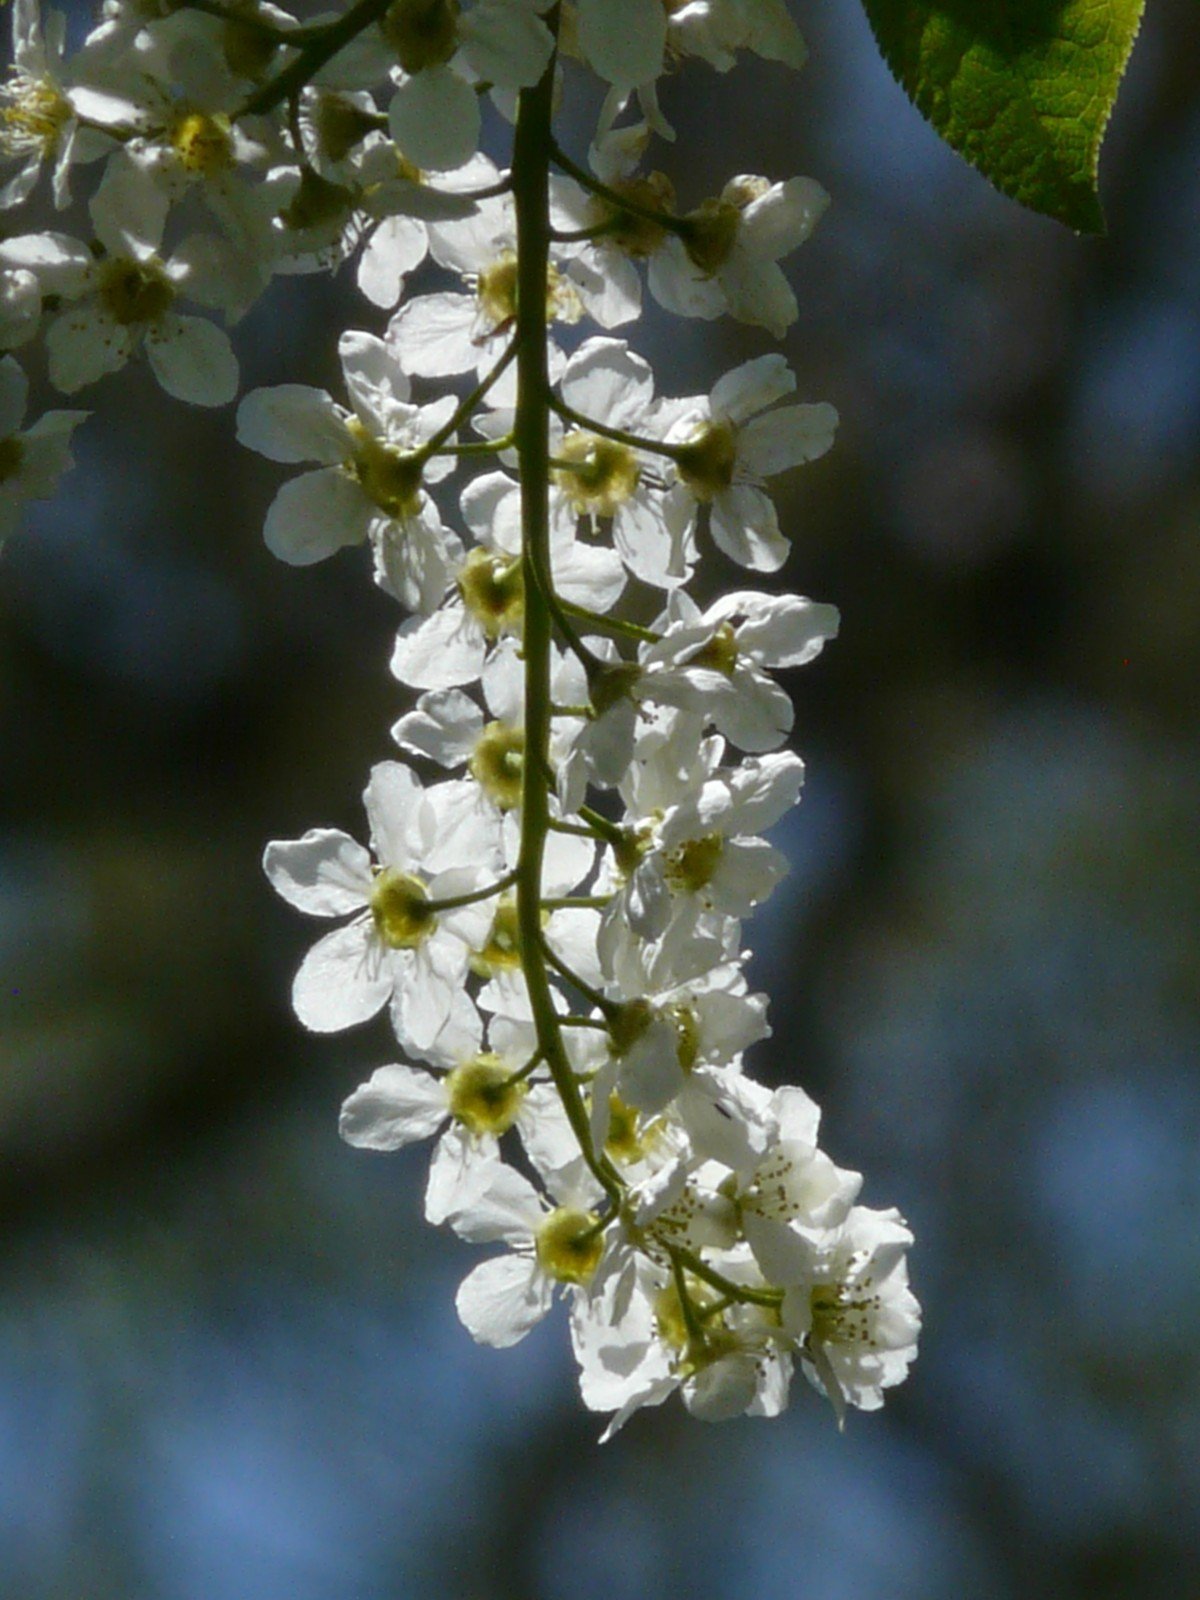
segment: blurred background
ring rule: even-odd
[[[1085,241],[1008,203],[936,140],[885,73],[854,0],[796,6],[813,55],[801,78],[753,63],[725,79],[698,67],[663,90],[680,142],[660,155],[688,205],[733,171],[817,175],[835,197],[823,226],[790,264],[803,309],[786,343],[803,399],[834,401],[843,418],[835,451],[782,484],[781,509],[795,549],[782,584],[842,607],[842,637],[793,682],[805,800],[775,835],[794,872],[748,932],[777,1031],[751,1062],[766,1081],[799,1081],[823,1104],[829,1152],[867,1174],[865,1201],[902,1208],[919,1238],[910,1265],[927,1317],[920,1362],[880,1416],[851,1415],[845,1433],[799,1379],[786,1419],[704,1427],[673,1405],[641,1415],[601,1451],[599,1419],[581,1411],[561,1316],[507,1354],[477,1349],[456,1322],[452,1293],[477,1254],[419,1221],[425,1152],[372,1157],[338,1142],[340,1100],[394,1051],[384,1026],[324,1040],[304,1035],[289,1014],[288,983],[315,929],[272,898],[258,867],[263,842],[321,824],[361,831],[361,789],[402,701],[385,668],[395,608],[370,585],[361,551],[302,572],[272,562],[258,532],[281,471],[233,447],[233,415],[187,412],[136,366],[84,397],[95,409],[58,502],[38,506],[0,563],[0,1590],[13,1600],[649,1600],[690,1593],[834,1600],[1141,1600],[1200,1593],[1200,1059],[1197,686],[1200,676],[1200,123],[1191,0],[1153,0],[1109,137],[1102,179],[1110,236]],[[341,276],[285,280],[239,330],[244,382],[335,382],[337,330],[381,324]],[[632,334],[672,393],[690,392],[771,343],[765,334],[650,315]],[[713,588],[745,580],[713,562]]]

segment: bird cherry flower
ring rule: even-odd
[[[518,1342],[549,1312],[557,1286],[573,1297],[579,1296],[597,1269],[604,1251],[603,1221],[595,1209],[603,1191],[574,1165],[568,1178],[561,1172],[540,1174],[548,1192],[544,1194],[513,1168],[496,1159],[485,1186],[448,1217],[457,1235],[472,1243],[505,1243],[510,1253],[484,1261],[469,1274],[460,1287],[455,1302],[460,1318],[477,1341],[502,1349]]]
[[[149,192],[136,194],[120,185],[102,183],[90,207],[100,253],[60,232],[21,236],[0,242],[0,265],[34,273],[43,299],[52,298],[63,305],[48,324],[46,339],[51,383],[69,395],[124,365],[136,353],[142,350],[164,391],[185,402],[206,407],[224,405],[235,397],[238,380],[237,362],[226,334],[210,321],[177,311],[176,300],[186,297],[213,305],[218,298],[207,270],[208,256],[196,236],[185,240],[166,258],[159,253],[165,221],[166,203]]]
[[[59,11],[49,11],[43,21],[40,0],[14,0],[12,15],[12,64],[0,91],[0,163],[18,162],[17,170],[0,186],[0,210],[11,208],[28,197],[45,167],[51,171],[51,191],[56,209],[63,210],[70,202],[70,175],[73,164],[94,161],[116,147],[100,123],[111,118],[113,108],[104,93],[78,80],[86,77],[87,51],[69,65],[65,59],[66,17]]]
[[[309,915],[349,917],[348,921],[318,941],[303,961],[293,985],[293,1005],[302,1024],[316,1032],[333,1032],[370,1019],[387,1003],[399,1041],[418,1051],[429,1047],[456,1012],[468,1004],[463,987],[471,948],[484,939],[492,912],[486,900],[472,895],[495,879],[497,864],[488,840],[455,823],[446,826],[444,785],[426,791],[407,767],[395,762],[374,766],[364,797],[374,851],[369,851],[338,829],[313,829],[297,840],[271,842],[264,856],[264,871],[278,894]]]
[[[840,1426],[844,1425],[846,1406],[872,1411],[883,1405],[883,1390],[902,1381],[915,1355],[920,1325],[920,1309],[908,1283],[906,1253],[914,1238],[897,1211],[854,1206],[833,1236],[809,1241],[797,1231],[796,1276],[787,1286],[782,1309],[783,1326],[802,1347],[805,1374],[830,1401]]]
[[[444,523],[425,485],[438,482],[453,470],[453,458],[425,454],[425,448],[453,417],[457,401],[448,395],[424,407],[409,403],[409,383],[390,349],[374,335],[347,331],[338,344],[351,410],[338,405],[324,390],[293,384],[251,391],[238,406],[239,441],[273,460],[290,464],[314,460],[319,466],[284,483],[269,509],[263,534],[269,549],[288,564],[305,565],[322,560],[344,546],[367,542],[373,551],[376,582],[413,610],[434,610],[443,595],[454,563],[462,558],[461,541]]]
[[[741,565],[760,571],[776,571],[786,559],[791,546],[780,530],[777,512],[763,485],[765,479],[818,458],[831,447],[838,418],[835,409],[827,403],[775,407],[774,403],[794,390],[796,380],[782,356],[772,353],[744,363],[721,378],[706,399],[677,402],[665,440],[676,447],[672,458],[679,478],[669,494],[685,506],[707,506],[712,539],[724,553]]]
[[[798,304],[778,262],[808,238],[830,202],[827,193],[815,180],[800,176],[779,184],[757,175],[739,175],[726,184],[721,193],[685,215],[686,232],[668,231],[649,259],[649,288],[662,307],[679,315],[711,319],[726,312],[745,323],[762,327],[781,338],[798,315]]]
[[[839,629],[837,608],[797,596],[769,596],[741,590],[724,596],[702,613],[686,593],[675,591],[656,626],[659,639],[642,647],[636,694],[705,715],[737,747],[753,754],[777,748],[790,732],[794,716],[791,700],[765,670],[799,666],[812,661]]]
[[[442,606],[428,617],[409,618],[399,629],[391,660],[391,671],[402,682],[421,689],[449,688],[470,683],[480,678],[488,652],[499,640],[517,635],[524,619],[524,581],[521,564],[520,485],[503,473],[486,473],[473,480],[462,493],[461,510],[466,527],[478,541],[457,566],[450,591]],[[563,602],[604,614],[612,609],[625,587],[626,573],[618,555],[604,546],[586,544],[576,537],[574,521],[558,520],[552,525],[550,558],[557,592]]]

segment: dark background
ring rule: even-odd
[[[834,452],[786,481],[779,498],[795,546],[784,584],[842,607],[842,637],[793,681],[807,796],[776,836],[795,870],[749,932],[777,1034],[752,1062],[765,1079],[799,1081],[825,1106],[824,1139],[837,1161],[865,1170],[867,1203],[901,1206],[919,1237],[911,1264],[928,1322],[919,1363],[882,1416],[851,1415],[844,1436],[801,1381],[785,1419],[705,1428],[672,1405],[640,1416],[608,1447],[579,1404],[561,1315],[510,1354],[477,1349],[455,1321],[453,1289],[477,1255],[419,1221],[424,1153],[373,1158],[337,1141],[340,1099],[393,1051],[384,1028],[314,1040],[290,1019],[289,976],[316,930],[273,899],[257,867],[263,842],[321,823],[361,831],[360,791],[402,701],[384,666],[395,608],[369,585],[361,551],[302,572],[273,563],[258,534],[280,472],[232,446],[232,414],[187,412],[135,367],[83,398],[96,409],[58,502],[37,508],[0,563],[0,1589],[15,1600],[550,1600],[646,1600],[685,1593],[837,1600],[1112,1600],[1198,1593],[1200,1428],[1197,728],[1200,460],[1200,119],[1191,0],[1154,0],[1111,131],[1102,174],[1110,237],[1083,241],[999,197],[928,132],[879,63],[855,3],[798,6],[813,58],[800,79],[752,61],[725,80],[698,66],[663,90],[680,142],[663,156],[689,205],[735,170],[817,175],[835,196],[822,228],[789,265],[803,310],[785,345],[805,399],[834,401],[843,418]],[[245,382],[333,381],[337,330],[381,322],[338,279],[284,280],[238,332]],[[628,336],[656,361],[665,392],[689,392],[770,343],[765,334],[650,316]],[[714,586],[746,580],[713,564]]]

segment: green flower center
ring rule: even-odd
[[[528,1091],[525,1080],[515,1081],[508,1067],[493,1053],[484,1053],[452,1070],[446,1081],[452,1115],[473,1134],[500,1136],[512,1126]]]
[[[732,485],[737,454],[735,430],[730,422],[708,422],[689,440],[678,447],[674,458],[681,477],[698,501],[708,502]]]
[[[592,209],[596,221],[609,223],[603,236],[630,258],[643,259],[653,254],[661,245],[666,235],[666,229],[649,218],[599,203]],[[675,189],[669,178],[661,172],[653,172],[644,176],[617,181],[611,185],[615,191],[646,210],[672,213],[675,206]]]
[[[554,472],[555,481],[564,490],[576,514],[608,518],[632,496],[639,483],[641,470],[633,451],[625,444],[576,429],[565,437],[559,451],[560,466]]]
[[[613,1053],[618,1059],[627,1054],[652,1025],[657,1014],[653,1005],[647,999],[639,998],[620,1005],[606,1021]]]
[[[319,98],[313,122],[318,145],[322,153],[332,162],[341,162],[378,124],[378,120],[348,100],[336,94],[326,93]]]
[[[520,806],[524,763],[525,735],[523,727],[492,720],[485,728],[476,744],[469,763],[470,773],[501,810],[510,810]]]
[[[584,1284],[592,1277],[603,1252],[603,1235],[599,1228],[599,1220],[593,1213],[562,1206],[552,1212],[540,1226],[535,1237],[535,1250],[538,1263],[546,1274],[560,1282]]]
[[[126,257],[112,258],[100,264],[98,296],[102,304],[118,325],[125,327],[156,321],[169,310],[175,299],[175,291],[159,258],[154,256],[142,261]]]
[[[486,943],[479,949],[472,952],[469,959],[470,968],[477,976],[489,978],[499,971],[517,969],[521,962],[521,945],[517,907],[514,900],[502,898],[498,905]]]
[[[347,426],[357,442],[355,453],[349,465],[368,498],[389,516],[398,520],[416,514],[419,509],[423,464],[418,453],[400,450],[378,439],[356,418],[352,418]]]
[[[356,198],[352,190],[324,178],[312,169],[305,166],[301,172],[299,184],[290,202],[279,213],[280,218],[290,230],[300,231],[341,220],[348,216]]]
[[[670,887],[678,893],[696,893],[711,881],[723,853],[724,839],[720,834],[714,833],[695,840],[689,840],[668,853],[665,858],[665,876]]]
[[[516,317],[519,273],[517,254],[512,251],[503,251],[477,276],[476,293],[481,312],[494,331],[508,327]],[[550,265],[547,277],[546,313],[549,319],[570,323],[577,322],[582,314],[582,304],[573,285]]]
[[[682,237],[687,254],[694,264],[706,275],[711,276],[725,263],[732,251],[740,221],[740,207],[731,200],[723,198],[706,200],[697,208],[686,215],[687,229]]]
[[[524,614],[524,587],[520,560],[477,547],[470,552],[458,576],[457,585],[467,609],[480,624],[488,639],[495,639],[503,633],[517,630]]]
[[[737,665],[738,653],[735,633],[731,625],[725,622],[716,630],[711,639],[689,658],[688,665],[714,670],[731,677]]]
[[[414,949],[420,946],[436,926],[436,915],[429,907],[427,890],[420,879],[410,874],[385,869],[379,872],[373,887],[369,904],[377,935],[383,944],[391,949]]]

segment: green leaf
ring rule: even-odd
[[[1083,232],[1104,233],[1104,221],[1096,184],[1100,145],[1139,26],[1145,0],[862,0],[882,53],[906,92],[943,138],[1011,198]]]

